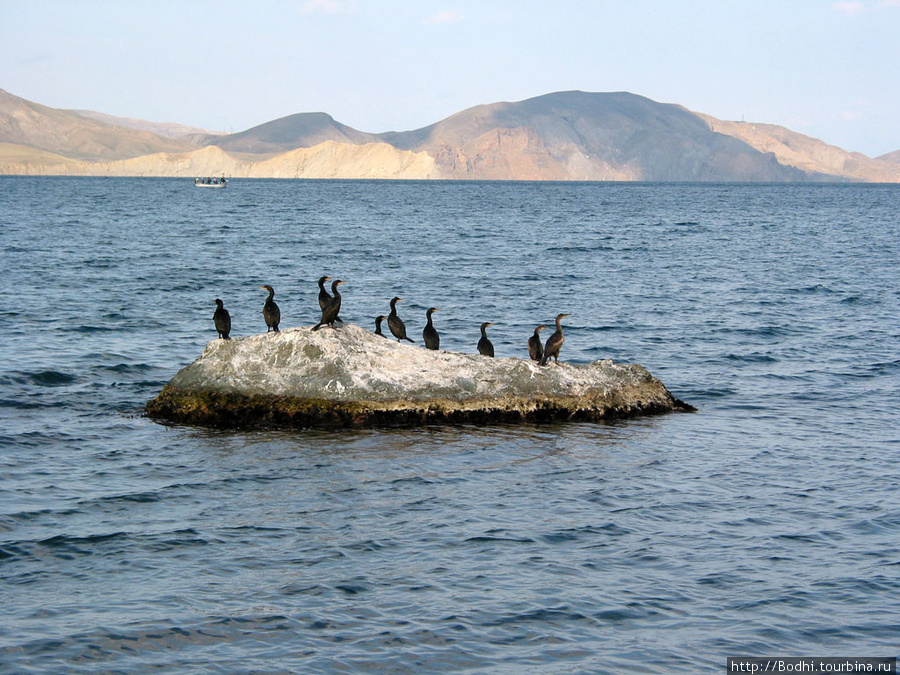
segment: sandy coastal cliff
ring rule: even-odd
[[[529,421],[601,420],[692,409],[677,399],[643,367],[602,361],[584,365],[554,364],[542,367],[531,361],[428,350],[387,339],[355,325],[313,331],[307,327],[229,340],[213,340],[196,361],[178,372],[146,409],[150,416],[165,421],[221,427],[271,426],[292,427],[323,426],[339,427],[441,423],[483,423]]]
[[[402,152],[382,142],[356,146],[327,141],[312,148],[303,148],[262,160],[249,160],[237,157],[215,146],[184,153],[163,153],[109,162],[89,162],[77,161],[49,153],[28,152],[20,147],[0,144],[0,172],[24,175],[143,176],[170,177],[227,176],[235,178],[404,179],[432,179],[441,177],[433,159],[425,153]]]

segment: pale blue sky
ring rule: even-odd
[[[583,0],[579,1],[335,0],[178,0],[0,0],[0,89],[51,107],[90,109],[121,116],[183,123],[214,130],[239,131],[292,113],[322,111],[361,131],[376,132],[420,128],[476,104],[519,100],[559,90],[627,91],[722,118],[779,124],[872,157],[900,148],[900,0]]]

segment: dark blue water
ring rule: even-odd
[[[2,178],[0,186],[0,671],[14,673],[569,673],[716,672],[736,655],[897,656],[900,639],[900,348],[900,187],[851,185],[803,186],[233,181],[226,190],[195,190],[190,180]],[[227,433],[159,425],[142,416],[142,406],[213,338],[213,298],[226,300],[237,337],[262,332],[263,283],[275,286],[284,326],[309,325],[318,319],[316,279],[324,273],[345,280],[342,318],[369,327],[395,294],[412,336],[419,338],[428,306],[443,308],[435,317],[444,348],[474,353],[481,321],[491,321],[497,356],[523,356],[533,326],[570,311],[563,361],[606,359],[643,364],[699,411],[604,425],[458,427],[394,430]]]

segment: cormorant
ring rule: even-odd
[[[274,289],[269,285],[265,285],[260,287],[268,291],[269,294],[262,311],[266,324],[268,328],[267,332],[272,331],[279,332],[279,325],[281,317],[280,309],[273,299],[274,295]]]
[[[381,326],[386,317],[383,315],[379,315],[381,316],[376,317],[375,322],[376,327],[375,334],[383,337],[387,337],[383,334]]]
[[[403,300],[403,298],[395,297],[390,301],[391,311],[387,317],[389,330],[398,340],[405,340],[412,342],[415,342],[406,336],[406,328],[404,323],[397,314],[396,307],[396,302]]]
[[[478,350],[481,355],[492,357],[494,356],[494,348],[486,334],[486,328],[494,324],[490,322],[481,323],[481,337],[477,346]]]
[[[335,280],[332,284],[332,295],[323,310],[320,322],[312,330],[317,331],[324,325],[331,325],[333,328],[333,322],[337,319],[341,306],[342,299],[337,287],[344,282],[340,280]]]
[[[544,325],[538,325],[535,329],[534,334],[527,341],[529,355],[532,360],[540,362],[543,355],[543,347],[539,332],[547,327]]]
[[[427,323],[423,331],[423,338],[427,349],[434,350],[439,350],[440,344],[440,337],[433,325],[432,314],[440,309],[433,307],[428,309],[426,313]]]
[[[324,311],[329,301],[332,300],[332,297],[325,288],[324,283],[332,278],[327,276],[323,276],[318,279],[319,292],[318,299],[320,310]],[[340,322],[341,320],[338,315],[334,320]]]
[[[231,320],[229,312],[224,308],[222,300],[218,298],[214,300],[217,307],[212,318],[213,318],[214,324],[220,338],[225,340],[230,339],[229,336],[231,328]]]
[[[547,340],[544,347],[544,354],[538,365],[545,365],[551,357],[558,363],[558,357],[561,347],[564,342],[564,336],[562,331],[561,322],[562,318],[570,316],[570,314],[562,314],[556,316],[556,330]]]
[[[319,290],[318,301],[321,310],[324,311],[327,304],[331,299],[331,296],[324,287],[325,282],[331,279],[329,276],[321,276],[318,281]]]

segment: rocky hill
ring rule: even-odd
[[[804,174],[729,136],[714,132],[698,116],[677,105],[661,104],[630,93],[601,94],[572,91],[546,95],[516,103],[498,103],[471,108],[426,128],[404,133],[386,134],[382,137],[396,147],[430,153],[445,176],[457,178],[505,179],[512,175],[528,179],[591,180],[698,181],[722,180],[781,181],[805,179]]]
[[[380,141],[378,135],[361,132],[335,121],[331,116],[324,113],[300,113],[269,122],[239,133],[226,136],[213,136],[197,139],[205,145],[215,145],[229,152],[244,153],[251,155],[271,155],[287,152],[301,148],[309,148],[327,141],[356,145]]]
[[[876,159],[893,163],[900,164],[900,150],[898,150],[893,152],[882,155],[876,158]]]
[[[235,134],[211,134],[177,125],[122,119],[95,113],[57,110],[21,99],[0,89],[0,174],[42,174],[175,176],[218,175],[264,177],[544,180],[735,181],[801,181],[818,180],[900,182],[900,163],[890,154],[874,160],[774,125],[728,122],[628,93],[559,92],[521,101],[477,106],[418,130],[377,134],[363,132],[341,124],[325,113],[300,113],[269,122]]]
[[[197,138],[204,137],[223,136],[224,134],[177,123],[160,123],[134,118],[124,118],[94,111],[82,110],[71,110],[71,112],[84,117],[100,121],[114,127],[121,127],[150,132],[159,136],[196,142]]]
[[[196,148],[195,144],[165,137],[148,131],[114,125],[104,121],[89,118],[72,111],[51,108],[19,98],[0,89],[0,143],[6,143],[62,156],[70,160],[79,160],[87,162],[111,161],[148,155],[153,153],[186,151]],[[0,165],[0,173],[9,173],[4,167]]]
[[[820,140],[803,135],[777,125],[722,121],[707,115],[697,114],[713,131],[731,136],[744,142],[763,153],[771,153],[781,164],[795,167],[809,174],[818,174],[824,176],[836,176],[868,182],[897,182],[899,166],[889,160],[890,155],[872,159],[860,153],[848,152]],[[900,150],[897,155],[900,162]]]

